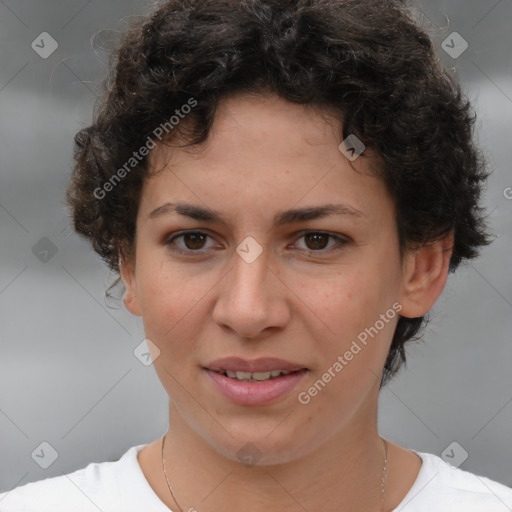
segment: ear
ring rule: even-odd
[[[138,298],[135,274],[135,264],[132,260],[128,261],[121,258],[119,261],[120,275],[126,290],[123,301],[128,311],[137,316],[142,316]]]
[[[427,244],[418,249],[406,254],[403,267],[401,292],[399,301],[402,307],[399,315],[410,318],[421,317],[428,313],[442,292],[447,280],[449,264],[453,249],[454,234],[452,230],[448,235],[441,239]]]

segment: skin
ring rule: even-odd
[[[298,401],[298,394],[312,386],[351,345],[352,341],[398,301],[403,317],[417,317],[428,313],[445,286],[453,235],[400,256],[394,204],[382,181],[371,173],[379,159],[368,150],[352,163],[339,151],[341,127],[312,108],[288,103],[274,95],[238,95],[222,100],[207,142],[191,150],[156,146],[150,157],[151,169],[162,170],[144,182],[138,214],[134,259],[122,260],[121,275],[126,288],[125,305],[132,314],[142,317],[146,335],[160,351],[153,364],[169,399],[169,428],[165,444],[167,473],[178,504],[171,497],[162,470],[160,438],[139,452],[139,463],[148,482],[162,501],[174,510],[194,508],[200,512],[237,509],[247,511],[340,511],[381,510],[379,487],[385,452],[377,427],[379,381],[398,318],[392,320],[305,406]],[[236,406],[217,391],[201,367],[218,358],[236,355],[243,358],[280,357],[310,369],[297,388],[274,404],[263,406]],[[422,463],[416,454],[389,442],[385,511],[396,507],[413,484]],[[273,215],[283,210],[330,204],[348,204],[362,215],[335,215],[273,227]],[[174,212],[151,219],[149,213],[166,202],[187,203],[215,210],[226,218],[227,224],[191,219]],[[256,260],[249,264],[235,252],[238,245],[249,235],[264,249]],[[261,456],[256,466],[245,466],[236,454],[248,441],[256,446]],[[326,232],[347,240],[343,245],[326,236],[308,242],[303,232]],[[198,230],[210,236],[202,239],[169,238],[182,230]],[[188,250],[189,255],[181,255],[172,248]]]

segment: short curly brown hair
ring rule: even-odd
[[[104,97],[94,123],[75,134],[75,165],[67,193],[76,232],[90,239],[95,250],[113,271],[119,273],[119,257],[132,257],[140,192],[148,171],[148,156],[134,158],[134,150],[146,146],[156,129],[193,99],[195,103],[185,121],[166,133],[165,142],[179,134],[192,146],[206,141],[220,100],[237,92],[273,92],[291,103],[306,104],[331,113],[343,123],[340,141],[353,134],[383,159],[379,173],[394,198],[401,252],[454,232],[454,245],[449,268],[452,273],[464,259],[476,258],[479,248],[491,242],[478,201],[488,173],[486,160],[472,138],[476,116],[458,84],[443,68],[429,36],[417,23],[403,0],[166,0],[149,16],[135,22],[126,32],[111,61],[112,73],[104,82]],[[399,318],[380,385],[387,383],[405,361],[404,343],[415,338],[429,318]],[[132,159],[131,170],[125,166]]]

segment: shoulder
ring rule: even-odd
[[[136,468],[137,460],[137,452],[145,445],[139,445],[130,448],[119,460],[112,462],[91,463],[85,467],[70,473],[29,483],[0,494],[0,511],[5,512],[31,512],[36,510],[40,512],[67,512],[71,510],[75,512],[104,511],[117,511],[119,506],[124,506],[126,498],[125,486],[132,486],[132,492],[136,492],[134,487],[140,486],[144,492],[143,486],[148,483],[140,478],[140,468]]]
[[[436,455],[425,453],[416,452],[421,458],[423,462],[416,481],[400,504],[393,512],[429,512],[433,510],[450,510],[450,512],[510,512],[512,508],[512,489],[491,479],[468,472],[452,466]]]

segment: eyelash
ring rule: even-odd
[[[204,235],[209,238],[213,238],[209,234],[202,231],[186,231],[174,235],[166,240],[164,243],[170,250],[187,256],[202,255],[206,253],[209,249],[203,249],[195,250],[189,249],[185,250],[177,247],[174,243],[175,240],[182,238],[186,235],[191,234],[195,234]],[[309,234],[317,234],[326,236],[330,239],[334,239],[336,243],[333,247],[326,249],[315,250],[305,249],[300,249],[309,254],[323,254],[328,253],[334,250],[341,250],[343,246],[349,243],[347,239],[322,231],[310,231],[312,230],[301,233],[300,239]]]

